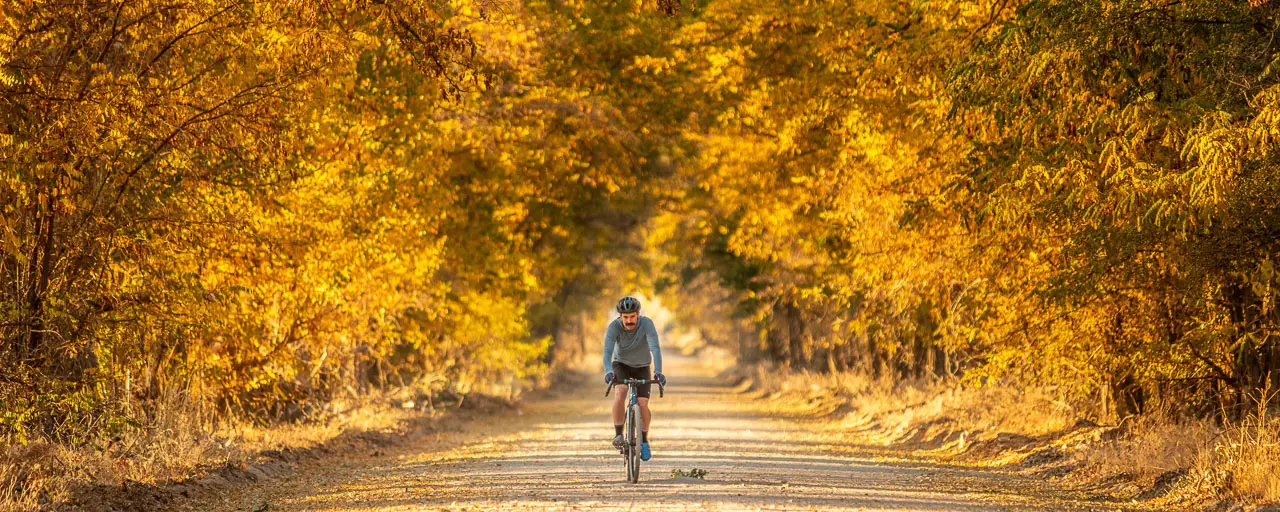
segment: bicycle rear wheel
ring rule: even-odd
[[[627,456],[628,480],[632,483],[638,483],[640,468],[640,425],[641,417],[639,405],[631,405],[628,410],[627,441],[628,449]]]

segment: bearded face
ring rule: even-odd
[[[635,330],[638,323],[639,312],[634,312],[630,313],[626,313],[619,315],[626,330],[630,331]]]

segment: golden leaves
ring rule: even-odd
[[[570,244],[584,229],[559,210],[632,184],[605,156],[631,140],[584,91],[533,81],[539,37],[533,26],[471,27],[456,18],[439,27],[408,11],[384,14],[312,9],[309,1],[281,7],[137,1],[74,28],[90,38],[72,52],[72,73],[61,77],[45,62],[44,46],[62,43],[50,34],[29,34],[19,52],[8,54],[2,84],[8,92],[20,87],[25,109],[46,109],[47,125],[1,123],[3,157],[27,163],[19,173],[0,173],[0,268],[9,304],[37,278],[24,271],[29,261],[49,262],[53,286],[38,291],[48,310],[3,308],[0,322],[49,317],[49,329],[81,345],[90,337],[114,358],[99,373],[105,380],[147,364],[154,352],[180,347],[186,361],[147,371],[198,384],[199,398],[252,409],[304,394],[320,400],[373,378],[357,371],[364,364],[392,365],[409,377],[433,371],[450,378],[477,378],[497,371],[535,374],[548,340],[530,340],[522,312],[529,302],[560,285],[576,264],[537,244],[546,235]],[[508,97],[460,93],[478,59],[489,59],[522,93]],[[84,21],[65,12],[43,11],[15,14],[48,17],[58,31]],[[408,365],[399,344],[411,337],[421,357]],[[483,17],[479,2],[458,2],[458,13]],[[480,52],[470,35],[481,33],[496,51]],[[445,70],[443,77],[421,75],[414,64]],[[438,91],[452,92],[453,105],[436,102]],[[5,24],[23,31],[29,25],[6,16]],[[106,325],[76,332],[75,325]],[[20,79],[15,69],[34,70]]]
[[[854,325],[865,354],[833,354],[875,368],[885,358],[906,369],[924,364],[901,354],[962,347],[983,362],[966,370],[996,374],[1027,370],[1026,353],[1043,354],[1041,378],[1099,377],[1131,363],[1149,376],[1192,376],[1206,368],[1186,355],[1192,325],[1221,333],[1223,292],[1218,282],[1244,279],[1229,272],[1275,250],[1274,239],[1233,229],[1274,224],[1275,212],[1261,197],[1275,192],[1276,88],[1268,80],[1272,55],[1257,50],[1264,36],[1246,29],[1259,15],[1235,5],[1202,3],[1139,9],[1121,4],[997,8],[995,3],[941,2],[903,12],[892,4],[854,2],[839,9],[797,7],[784,13],[750,2],[711,5],[675,39],[688,57],[680,60],[701,88],[699,122],[684,131],[698,156],[682,174],[691,184],[656,236],[664,246],[683,245],[733,287],[740,305],[753,308],[766,350],[793,363],[811,364],[843,329]],[[1131,325],[1158,325],[1176,334],[1162,340]],[[1222,20],[1221,30],[1174,20],[1180,17]],[[633,67],[646,72],[669,61],[636,57]],[[1226,359],[1231,341],[1218,336],[1211,346]],[[1080,398],[1094,390],[1057,380]],[[1270,289],[1254,288],[1262,304],[1270,300]],[[1260,266],[1261,283],[1274,279]]]

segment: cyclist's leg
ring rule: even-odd
[[[623,436],[623,428],[625,421],[626,398],[628,395],[628,385],[615,385],[613,390],[615,397],[612,407],[612,417],[614,429],[612,444],[615,449],[622,449],[624,441]]]
[[[649,408],[649,398],[640,397],[636,400],[640,407],[642,419],[642,432],[648,432],[651,419],[651,412]]]
[[[613,392],[615,396],[612,407],[612,417],[614,425],[622,425],[625,418],[625,407],[629,391],[627,385],[618,384],[614,386]]]
[[[624,384],[616,384],[613,389],[614,395],[614,401],[612,405],[612,417],[615,434],[612,445],[616,448],[621,449],[624,443],[622,431],[626,420],[626,411],[628,407],[627,402],[629,398],[629,386]],[[618,382],[631,378],[632,370],[631,368],[618,362],[613,362],[612,367],[613,372]]]
[[[648,438],[651,413],[648,405],[649,399],[637,397],[637,404],[640,411],[641,420],[640,449],[640,459],[646,461],[650,460],[652,453]]]
[[[614,396],[614,400],[612,408],[612,418],[615,428],[623,424],[625,419],[625,409],[629,391],[627,385],[623,384],[616,384],[613,390]],[[630,368],[616,361],[612,363],[612,370],[618,383],[630,377]]]
[[[638,406],[640,406],[642,418],[642,432],[648,432],[651,418],[651,413],[649,407],[649,400],[651,393],[652,384],[637,385]],[[651,379],[650,368],[646,366],[638,369],[641,375],[636,378],[647,379]]]
[[[649,406],[649,402],[651,387],[650,383],[642,385],[637,385],[636,393],[637,395],[637,405],[640,410],[641,420],[641,460],[649,460],[651,453],[648,443],[648,436],[651,418],[651,412]],[[642,368],[643,378],[647,379],[651,378],[648,367]]]

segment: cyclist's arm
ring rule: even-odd
[[[657,330],[653,323],[650,321],[646,335],[650,352],[651,352],[655,373],[659,374],[662,373],[662,361],[661,352]]]
[[[612,322],[606,330],[604,340],[603,363],[603,368],[606,374],[612,371],[612,364],[616,341],[616,336]]]

